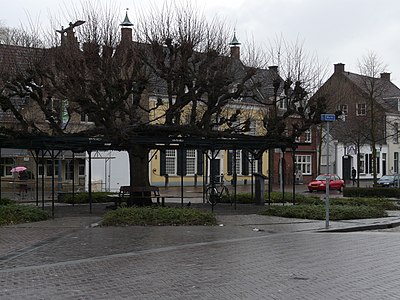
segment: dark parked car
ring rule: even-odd
[[[399,182],[399,175],[383,175],[377,182],[377,186],[384,187],[397,187]]]
[[[326,180],[329,175],[330,180],[329,187],[330,190],[335,190],[342,191],[342,190],[345,185],[345,183],[338,175],[334,174],[321,174],[307,185],[310,192],[315,191],[325,191],[326,189]]]

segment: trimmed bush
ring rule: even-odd
[[[379,187],[373,188],[364,188],[350,187],[346,187],[343,191],[343,196],[346,197],[368,197],[389,198],[400,198],[400,189],[396,188],[383,188]]]
[[[325,220],[325,205],[306,205],[284,206],[272,205],[261,214],[265,215],[278,216],[282,217],[291,218]],[[364,206],[332,205],[330,208],[330,220],[348,220],[353,219],[374,218],[378,218],[387,216],[386,212],[382,209],[375,207]]]
[[[6,205],[15,204],[15,201],[12,200],[7,198],[0,198],[0,206],[2,205]]]
[[[0,225],[7,225],[23,223],[41,221],[45,220],[49,218],[48,214],[44,211],[36,207],[20,205],[13,204],[4,205],[0,206]]]
[[[321,204],[322,202],[318,196],[314,196],[299,194],[301,193],[295,193],[295,200],[296,204],[302,203],[305,204]],[[256,202],[251,199],[251,193],[238,193],[236,196],[237,203],[244,204],[253,204]],[[280,192],[271,192],[271,203],[282,203],[283,194]],[[285,202],[292,202],[293,193],[285,193]],[[265,202],[268,202],[268,191],[264,195]],[[220,202],[226,203],[228,199],[223,198]],[[231,194],[232,202],[234,201],[234,195]]]
[[[236,202],[242,204],[254,204],[255,202],[255,200],[251,199],[251,193],[237,193],[236,196]],[[235,201],[234,198],[234,194],[230,195],[230,201],[226,195],[222,195],[221,201],[219,202],[224,203],[230,203]]]
[[[73,200],[73,195],[71,194],[60,194],[59,197],[58,201],[61,203],[76,204],[85,204],[89,203],[89,193],[85,192],[75,193]],[[92,203],[100,203],[113,202],[106,196],[111,194],[112,193],[106,192],[92,192]]]
[[[334,205],[340,205],[345,206],[343,205],[354,206],[367,206],[379,208],[385,210],[397,210],[400,208],[399,207],[395,201],[387,200],[389,199],[379,198],[335,198],[331,199],[331,204]]]
[[[158,226],[163,225],[216,225],[216,217],[211,213],[193,209],[172,208],[164,207],[132,207],[130,208],[120,208],[116,210],[108,212],[103,219],[102,225],[107,226],[133,226],[138,225],[142,226],[149,225],[154,225]]]
[[[321,204],[321,200],[319,196],[304,195],[299,193],[295,193],[295,203],[298,204]],[[282,203],[283,201],[283,193],[281,192],[271,192],[271,202],[274,203]],[[285,192],[284,195],[284,202],[287,202],[292,203],[293,199],[293,193],[289,192]],[[268,197],[268,193],[265,193],[265,199],[269,198]]]

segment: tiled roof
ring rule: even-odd
[[[26,70],[32,63],[36,61],[43,58],[43,53],[44,49],[32,48],[17,46],[13,46],[0,44],[0,72],[2,73],[7,72],[11,72],[21,70]]]
[[[398,111],[398,98],[400,101],[400,90],[394,83],[389,80],[381,78],[374,78],[362,75],[349,72],[343,72],[344,75],[364,92],[368,93],[368,91],[371,91],[371,85],[374,85],[374,89],[377,91],[375,96],[377,101],[386,109],[392,111]]]

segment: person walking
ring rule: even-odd
[[[352,167],[352,171],[351,172],[353,185],[355,185],[357,172],[354,167]]]

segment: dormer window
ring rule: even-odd
[[[281,98],[283,99],[278,100],[278,108],[281,109],[287,109],[287,100],[285,98]]]

